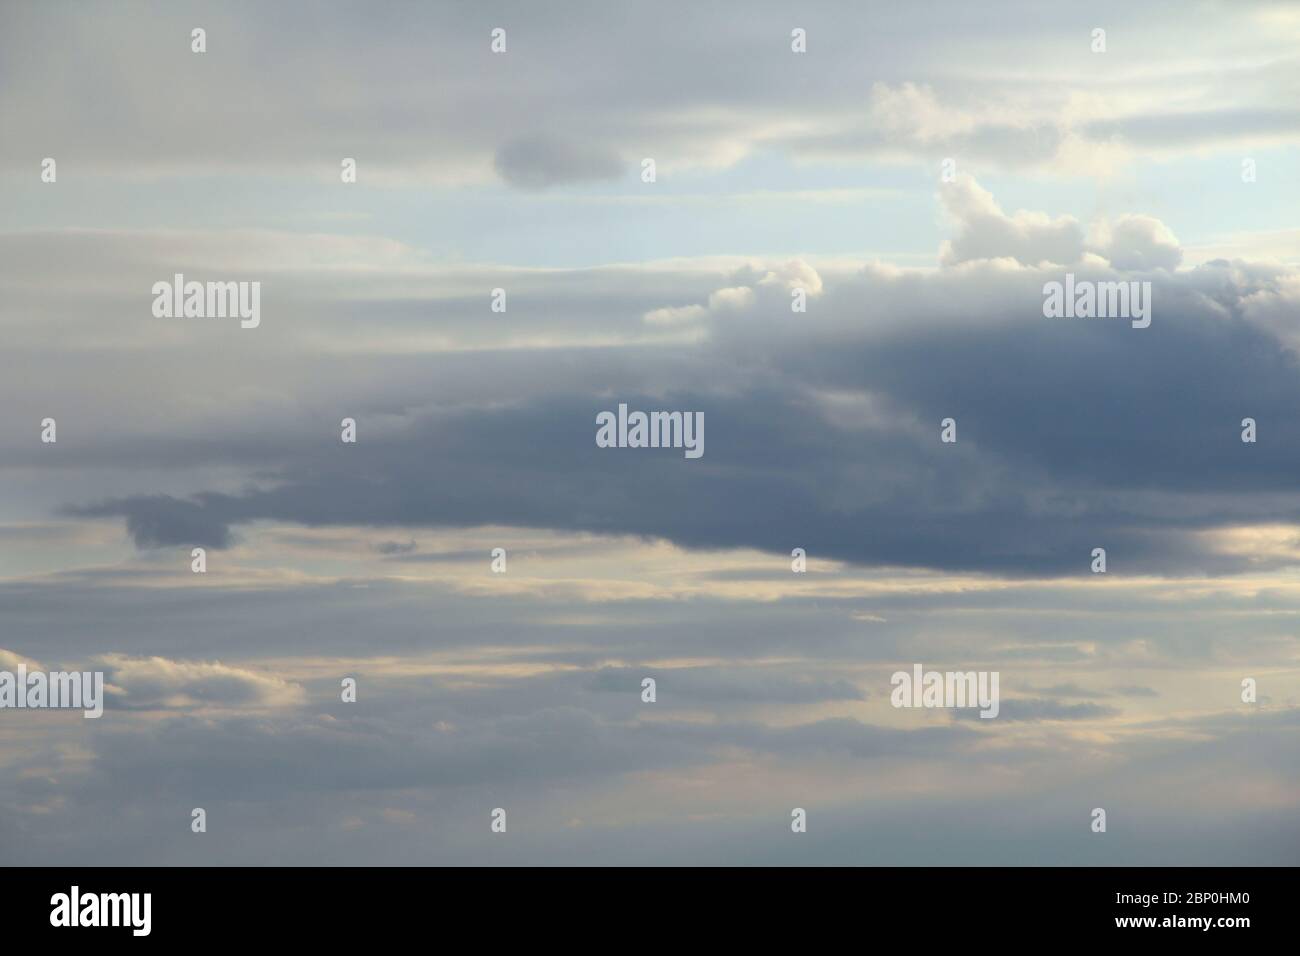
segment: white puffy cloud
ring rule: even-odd
[[[956,224],[958,234],[941,247],[940,260],[943,265],[954,265],[972,260],[1010,258],[1024,265],[1033,266],[1043,263],[1067,265],[1080,261],[1085,251],[1084,230],[1077,220],[1070,216],[1050,217],[1042,212],[1020,211],[1007,216],[989,191],[983,189],[970,174],[961,174],[952,182],[941,184],[939,197],[945,211]]]
[[[1148,271],[1152,269],[1174,269],[1181,263],[1183,254],[1178,240],[1167,226],[1156,218],[1137,214],[1125,214],[1112,223],[1103,223],[1099,228],[1098,240],[1094,248],[1117,269],[1125,271]]]
[[[966,133],[977,125],[972,115],[941,104],[932,87],[906,82],[895,87],[879,82],[872,85],[870,111],[873,123],[887,134],[892,142],[922,145]]]
[[[1008,216],[990,193],[966,173],[942,185],[939,196],[943,208],[956,227],[956,237],[941,244],[940,264],[950,267],[972,262],[1005,260],[1024,266],[1107,266],[1123,272],[1143,272],[1155,269],[1173,270],[1182,262],[1182,248],[1171,230],[1161,220],[1147,215],[1131,213],[1096,223],[1090,237],[1076,218],[1066,215],[1052,217],[1043,212],[1020,210]]]
[[[803,289],[810,295],[819,295],[823,290],[822,278],[814,267],[802,259],[794,259],[779,264],[769,269],[762,279],[757,283],[759,287],[775,287],[788,291],[797,288]]]

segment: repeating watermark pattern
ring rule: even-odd
[[[104,673],[99,671],[29,671],[26,664],[20,663],[15,671],[0,670],[0,709],[82,709],[84,718],[95,719],[102,716],[104,701],[103,697]]]
[[[261,281],[186,281],[182,273],[176,273],[171,282],[165,280],[154,283],[151,290],[154,297],[152,312],[155,318],[239,318],[242,329],[253,329],[260,325]]]
[[[891,705],[896,708],[980,708],[980,718],[996,718],[1000,710],[999,693],[1000,672],[953,672],[925,671],[922,664],[916,663],[911,672],[897,671],[891,677]]]
[[[603,411],[596,416],[597,431],[595,441],[598,448],[684,448],[684,458],[697,459],[704,455],[704,412],[633,411],[629,413],[626,403],[619,403],[617,412]]]
[[[49,901],[52,907],[49,920],[52,927],[124,927],[131,928],[135,937],[149,936],[151,932],[152,893],[82,893],[78,885],[72,885],[69,892],[54,894]]]
[[[1067,273],[1064,282],[1051,281],[1043,285],[1043,316],[1051,318],[1129,318],[1133,328],[1148,328],[1151,323],[1151,281],[1114,281],[1076,280],[1074,273]]]
[[[1242,679],[1241,684],[1241,693],[1240,698],[1242,703],[1254,704],[1257,700],[1257,684],[1255,679],[1247,677]]]
[[[309,663],[275,671],[290,653],[193,678],[186,657],[195,650],[110,668],[118,649],[88,659],[108,668],[112,738],[132,719],[149,727],[186,725],[163,745],[204,743],[202,726],[232,719],[267,727],[264,743],[254,727],[215,742],[250,740],[254,767],[274,748],[308,740],[307,760],[336,732],[402,744],[412,723],[422,732],[417,757],[475,777],[484,771],[473,754],[527,756],[463,802],[464,825],[437,837],[457,853],[458,841],[482,845],[482,807],[511,801],[518,828],[512,841],[491,841],[503,859],[534,845],[552,807],[529,802],[584,743],[576,777],[632,765],[668,776],[677,753],[698,742],[718,753],[745,754],[745,774],[724,782],[741,792],[767,768],[746,755],[770,743],[773,764],[819,733],[898,735],[900,753],[947,744],[946,736],[990,745],[984,753],[1100,751],[1111,743],[1064,721],[1113,720],[1144,728],[1141,699],[1167,693],[1113,675],[1137,660],[1144,666],[1162,651],[1125,629],[1072,618],[1066,638],[1004,639],[994,627],[946,631],[921,602],[981,586],[1026,595],[1022,608],[1039,613],[1048,574],[1051,588],[1117,604],[1145,581],[1160,580],[1162,608],[1180,585],[1159,566],[1164,525],[1193,530],[1166,550],[1206,548],[1204,563],[1169,561],[1178,567],[1290,566],[1296,550],[1283,490],[1242,507],[1240,528],[1218,502],[1246,485],[1230,468],[1275,467],[1289,444],[1285,412],[1295,371],[1257,381],[1255,354],[1291,355],[1299,302],[1293,253],[1256,257],[1254,248],[1277,240],[1260,211],[1276,201],[1292,135],[1283,117],[1251,100],[1249,122],[1237,122],[1230,104],[1205,117],[1151,84],[1134,93],[1133,102],[1166,104],[1136,113],[1094,93],[1116,81],[1110,70],[1157,53],[1116,22],[1117,59],[1107,54],[1108,29],[1066,22],[1051,41],[1064,64],[1044,75],[1066,87],[1083,72],[1088,82],[1054,98],[1051,91],[1016,88],[1033,77],[1039,57],[980,76],[987,31],[975,31],[983,45],[961,70],[981,80],[956,89],[948,75],[902,80],[850,72],[834,59],[866,33],[833,18],[779,15],[732,37],[682,24],[718,49],[706,72],[678,49],[653,51],[676,71],[669,102],[646,109],[643,76],[624,80],[597,56],[610,84],[595,99],[544,111],[553,102],[556,56],[546,18],[474,20],[462,34],[439,34],[440,55],[456,62],[439,72],[438,99],[425,101],[398,36],[374,45],[405,65],[371,85],[342,92],[312,73],[322,56],[287,56],[266,78],[268,109],[249,113],[250,129],[223,138],[155,100],[120,108],[112,115],[121,126],[135,113],[160,124],[154,154],[133,152],[126,136],[80,137],[59,127],[72,106],[30,96],[34,120],[17,151],[12,182],[37,197],[17,205],[21,230],[41,202],[55,224],[82,202],[87,176],[129,180],[132,207],[126,229],[133,257],[116,273],[93,274],[78,291],[110,303],[117,287],[126,289],[123,327],[139,330],[140,352],[120,351],[125,379],[151,339],[165,339],[168,352],[151,371],[235,385],[194,391],[220,414],[171,409],[166,398],[158,415],[158,436],[103,425],[122,409],[139,409],[133,388],[154,385],[145,377],[105,397],[110,411],[95,419],[94,392],[67,387],[83,364],[61,360],[50,385],[23,368],[13,402],[14,469],[28,467],[23,455],[39,460],[46,471],[85,459],[95,495],[81,495],[58,514],[98,519],[112,515],[134,539],[135,559],[121,577],[156,575],[167,595],[205,603],[325,579],[348,615],[382,586],[368,572],[381,565],[385,594],[422,589],[454,603],[453,627],[497,628],[490,647],[402,658],[388,646],[354,653],[315,641],[300,657]],[[1163,422],[1120,434],[1115,444],[1136,462],[1109,499],[1092,494],[1131,462],[1121,457],[1089,470],[1090,425],[1066,422],[1048,450],[1016,445],[1014,414],[1041,398],[1049,415],[1065,404],[1051,391],[1073,372],[1118,369],[1115,379],[1176,391],[1186,379],[1160,379],[1164,363],[1223,348],[1226,360],[1190,363],[1213,379],[1213,402],[1197,434],[1215,450],[1202,473],[1216,520],[1177,524],[1194,512],[1194,498],[1159,460],[1141,474],[1143,441]],[[1177,208],[1160,195],[1158,203],[1097,214],[1092,226],[1076,219],[1092,198],[1080,192],[1050,211],[1005,211],[975,180],[1035,176],[1148,184],[1152,176],[1114,177],[1152,158],[1171,164],[1182,141],[1206,143],[1176,185],[1213,180],[1217,209],[1240,204],[1254,211],[1208,239],[1197,216],[1145,215],[1153,205]],[[620,479],[570,495],[591,462],[585,431],[592,409],[612,405],[620,394],[636,404],[671,404],[671,399],[634,396],[703,396],[715,416],[715,456],[704,466],[681,466],[676,454],[600,458]],[[106,726],[13,710],[79,710],[85,720],[105,714],[105,671],[43,670],[4,650],[0,669],[0,722],[74,737],[45,738],[29,768],[44,779],[45,750],[93,748]],[[216,26],[218,45],[208,59],[207,30],[175,18],[162,32],[143,31],[181,101],[223,107],[216,90],[242,86],[238,59],[264,39]],[[814,656],[826,643],[818,617],[828,607],[837,641],[853,627],[881,640],[863,666],[916,656],[1032,668],[1041,697],[1009,699],[1007,713],[993,726],[959,719],[1000,717],[1000,671],[927,669],[921,662],[890,675],[890,708],[967,711],[935,716],[893,714],[876,693],[887,666],[866,680]],[[1214,666],[1204,696],[1225,717],[1227,745],[1270,734],[1292,672],[1265,658],[1273,645],[1249,636],[1230,658],[1265,682]],[[182,761],[155,829],[202,861],[250,819],[226,801],[228,793]],[[846,160],[895,166],[906,160],[951,221],[935,220],[936,261],[853,235],[851,249],[873,249],[871,261],[833,246],[847,222],[921,230],[913,208],[890,207],[903,191],[894,172],[835,180]],[[705,457],[704,411],[634,409],[622,402],[595,415],[596,448],[679,451],[687,461]],[[726,656],[736,644],[697,638],[696,621],[685,621],[685,640],[657,642],[651,653],[626,635],[654,616],[635,602],[704,615],[728,601],[718,626],[725,638],[751,623],[731,613],[741,600],[789,612],[790,630],[745,646],[744,669]],[[1099,855],[1117,848],[1142,819],[1133,789],[1079,787],[1052,818],[1065,837]],[[150,936],[151,893],[83,892],[77,884],[50,897],[49,925],[62,928],[128,927],[135,936]],[[260,419],[262,410],[293,406],[303,414],[274,436],[259,423],[210,484],[192,477],[212,460],[184,444],[194,435]],[[810,792],[805,785],[764,795],[750,822],[790,857],[833,839],[835,805],[827,800],[817,832],[791,849],[780,828],[782,807]],[[204,324],[149,322],[142,288],[158,275],[174,274],[151,285],[153,319],[209,319],[214,330],[260,329],[262,281],[186,279],[190,275],[260,275],[272,283],[268,332],[259,337],[221,336],[221,346],[206,353]],[[347,831],[419,819],[421,796],[403,786],[393,802],[360,808],[340,825]],[[557,417],[565,441],[551,441],[535,461],[508,456],[519,449],[513,440],[565,388]],[[781,70],[772,87],[809,94],[807,116],[755,94],[728,72],[739,52],[743,69]],[[392,197],[433,197],[447,229],[434,250]],[[140,488],[121,480],[112,449],[183,436],[179,450],[149,449]],[[263,112],[294,130],[294,115],[352,118],[320,135],[287,135],[271,149],[266,129],[256,129]],[[96,572],[105,552],[101,530],[65,538],[63,528],[0,523],[0,536],[93,544]],[[184,804],[203,799],[219,808],[214,842],[183,834]],[[436,529],[433,548],[367,537],[375,528]],[[155,71],[107,78],[114,92],[145,98]],[[291,184],[298,205],[261,209],[273,176]],[[237,180],[222,182],[217,202],[198,195],[236,166],[253,170],[243,196]],[[406,348],[425,353],[437,373],[420,377],[393,356]],[[1083,836],[1083,815],[1091,833],[1107,833],[1107,809],[1085,802],[1112,803],[1123,832],[1108,842]],[[507,606],[532,599],[550,603],[540,629]],[[34,820],[66,800],[30,801],[18,775],[21,810]],[[353,796],[347,769],[303,776]],[[1162,323],[1155,334],[1132,338],[1118,323],[1149,330],[1153,322],[1154,286],[1162,295]],[[699,235],[673,236],[665,224],[699,214]],[[1265,3],[1261,20],[1281,32],[1295,19]],[[1041,284],[1043,319],[1116,320],[1115,325],[1040,321],[1031,289]],[[605,555],[640,548],[618,581]],[[590,654],[572,634],[618,632]],[[78,614],[81,578],[55,579]],[[381,628],[397,644],[410,644],[401,616]],[[506,808],[490,808],[489,833],[507,834]],[[1237,450],[1230,433],[1240,420],[1239,443],[1260,444],[1256,417],[1266,424],[1261,449]],[[807,834],[808,810],[788,811],[791,834]],[[190,809],[192,834],[207,834],[207,809]],[[487,94],[464,97],[456,78],[471,75]],[[496,604],[486,616],[460,612],[487,594]],[[274,602],[249,601],[270,633]],[[1276,62],[1250,92],[1262,101],[1263,83],[1286,74]],[[155,235],[133,221],[168,210]],[[60,447],[32,449],[36,421],[41,446],[57,446],[56,414],[66,424]],[[610,510],[641,508],[636,521],[609,521]],[[593,807],[589,820],[615,819],[621,807]],[[943,52],[960,47],[952,24],[944,25]],[[358,185],[359,155],[367,163],[367,183],[339,192],[337,184]],[[292,221],[309,198],[329,207]],[[669,697],[658,708],[656,676],[668,679]],[[60,475],[47,508],[64,508]],[[862,606],[869,601],[891,606],[888,620]],[[1116,546],[1121,565],[1114,576],[1104,546]],[[234,222],[234,211],[257,209],[254,223]],[[337,319],[366,320],[365,338]],[[583,85],[566,77],[558,91],[576,95]],[[789,633],[811,633],[815,639],[793,648]],[[295,102],[302,90],[319,90],[319,102]],[[615,600],[593,612],[587,593]],[[1156,896],[1116,895],[1147,908]],[[367,677],[367,701],[358,705],[358,676]],[[367,443],[359,443],[358,418],[367,416]],[[175,182],[195,193],[176,204]],[[535,371],[526,361],[568,363]],[[208,622],[196,621],[194,634],[206,641]],[[1182,721],[1186,693],[1172,693]],[[565,499],[557,511],[546,511],[547,497]],[[753,509],[731,514],[729,497]],[[966,436],[962,449],[933,449]],[[512,695],[511,681],[527,681],[527,691]],[[30,258],[58,261],[42,246]],[[507,539],[517,564],[507,576]],[[657,162],[665,163],[665,183],[657,183]]]

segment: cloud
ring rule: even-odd
[[[1113,687],[1108,690],[1092,689],[1081,686],[1073,681],[1034,689],[1036,693],[1052,698],[1067,698],[1100,699],[1115,696],[1135,698],[1153,698],[1161,696],[1157,691],[1149,687],[1138,685],[1126,685]]]
[[[815,268],[800,258],[768,266],[752,262],[729,276],[732,280],[746,283],[717,289],[709,293],[705,305],[693,304],[657,308],[644,313],[643,320],[650,326],[687,326],[747,313],[753,308],[761,294],[767,302],[778,301],[788,307],[790,300],[786,297],[794,290],[802,290],[806,297],[819,296],[824,290],[822,279]]]
[[[1182,260],[1182,250],[1172,232],[1157,219],[1142,215],[1126,214],[1107,227],[1097,249],[1117,270],[1146,272],[1156,269],[1175,269]]]
[[[1068,682],[1047,687],[1037,688],[1035,692],[1051,697],[1080,698],[1099,698],[1109,696],[1105,691],[1090,690],[1072,682]]]
[[[37,661],[12,651],[0,647],[0,670],[15,672],[19,666],[25,666],[28,671],[39,671],[44,669]]]
[[[941,184],[939,196],[945,210],[957,225],[957,237],[946,242],[940,253],[940,263],[950,266],[974,260],[1010,258],[1023,265],[1034,266],[1041,263],[1072,264],[1080,261],[1084,252],[1084,230],[1076,220],[1068,216],[1052,218],[1042,213],[1019,211],[1010,216],[1005,214],[988,191],[983,189],[969,174],[961,174],[952,182]]]
[[[667,671],[652,667],[638,669],[605,667],[599,670],[590,681],[589,687],[594,690],[623,693],[639,693],[642,678],[655,678],[657,695],[665,702],[707,704],[722,701],[743,701],[781,703],[841,700],[861,700],[866,697],[859,688],[845,680],[824,680],[780,674],[767,669],[741,671],[710,668],[677,668]]]
[[[1175,236],[1160,220],[1141,214],[1124,214],[1112,222],[1101,220],[1089,237],[1080,223],[1069,215],[1052,218],[1043,213],[1022,210],[1007,216],[992,196],[970,176],[963,173],[950,183],[942,184],[939,197],[946,213],[957,227],[957,235],[943,244],[940,253],[940,264],[951,266],[974,261],[1012,259],[1021,266],[1095,264],[1105,259],[1116,270],[1127,272],[1149,272],[1155,269],[1174,270],[1182,261],[1183,252]]]
[[[71,507],[69,513],[86,517],[121,514],[125,516],[128,530],[139,547],[146,548],[170,546],[180,544],[219,549],[229,547],[232,539],[228,525],[214,516],[212,511],[205,507],[203,499],[192,501],[181,500],[168,495],[149,495],[126,501],[108,502]]]
[[[179,661],[162,657],[134,658],[113,652],[100,657],[95,662],[104,668],[108,687],[108,706],[114,709],[188,709],[196,707],[220,707],[253,708],[297,706],[305,701],[302,687],[277,677],[245,668],[228,666],[219,662]]]
[[[578,144],[553,135],[536,135],[509,140],[496,151],[495,170],[508,184],[524,189],[542,189],[559,185],[616,179],[623,171],[623,163],[613,151],[596,146]]]
[[[381,554],[390,556],[397,555],[405,555],[416,551],[418,546],[415,540],[411,539],[409,542],[387,541],[383,541],[378,543],[373,546],[375,551]]]
[[[1030,265],[1041,255],[1067,261],[1080,277],[1108,281],[1131,274],[1088,253],[1076,220],[1023,211],[1009,217],[975,181],[964,177],[942,195],[961,225],[943,269],[920,271],[866,265],[857,271],[819,270],[804,261],[750,262],[725,268],[557,272],[552,282],[598,302],[625,301],[625,323],[580,306],[574,344],[519,350],[460,350],[404,376],[386,359],[347,385],[346,411],[362,424],[358,455],[338,454],[334,389],[315,385],[322,414],[286,416],[273,401],[230,410],[212,438],[177,443],[165,427],[147,440],[76,446],[79,464],[109,467],[161,455],[168,467],[197,467],[213,459],[244,464],[243,480],[164,495],[150,488],[68,503],[74,515],[123,516],[138,547],[231,547],[234,527],[259,520],[401,529],[488,524],[658,537],[692,548],[753,548],[786,555],[796,543],[813,555],[863,564],[1047,576],[1077,572],[1102,541],[1115,571],[1132,574],[1228,573],[1259,562],[1207,533],[1239,524],[1300,520],[1290,478],[1300,463],[1300,427],[1287,410],[1300,399],[1295,355],[1279,346],[1276,316],[1295,282],[1284,266],[1215,262],[1187,270],[1153,269],[1153,328],[1136,332],[1121,322],[1044,320],[1040,290],[1062,267]],[[659,453],[606,452],[593,444],[595,414],[618,404],[703,411],[710,428],[702,467]],[[1177,247],[1155,219],[1128,216],[1108,236],[1106,250],[1130,266],[1173,262]],[[643,313],[625,288],[649,282],[694,285],[706,304]],[[646,345],[635,336],[668,319],[693,327],[689,337]],[[1237,434],[1245,410],[1269,425],[1269,443],[1244,447]],[[805,281],[815,294],[806,313],[791,313],[788,288]],[[939,421],[952,415],[960,423],[956,446],[938,442]],[[597,350],[575,344],[598,327],[613,340]],[[363,366],[351,357],[340,374],[357,376]],[[197,425],[181,420],[170,431],[188,435]],[[1280,551],[1266,559],[1279,567],[1291,558]],[[544,285],[527,294],[545,303]]]
[[[1240,302],[1240,309],[1243,316],[1257,326],[1268,330],[1291,350],[1300,350],[1300,332],[1294,318],[1300,311],[1300,273],[1291,272],[1279,276],[1275,282],[1251,290]],[[1215,260],[1207,265],[1221,273],[1233,274],[1239,264]]]
[[[612,176],[614,154],[646,155],[645,143],[680,168],[725,168],[766,149],[796,157],[931,163],[946,155],[1001,168],[1060,172],[1063,146],[1078,154],[1116,144],[1145,156],[1203,147],[1238,149],[1241,141],[1296,143],[1300,136],[1296,110],[1271,101],[1297,85],[1292,34],[1251,16],[1204,16],[1184,26],[1179,44],[1147,43],[1141,71],[1107,61],[1101,84],[1087,34],[1062,13],[1028,16],[1017,1],[996,5],[977,20],[959,15],[938,44],[925,11],[813,5],[805,17],[816,71],[803,71],[788,50],[789,23],[779,7],[752,10],[743,31],[726,8],[692,7],[687,18],[664,18],[653,8],[631,8],[616,18],[598,4],[579,2],[571,20],[524,7],[510,9],[509,53],[488,53],[492,16],[448,16],[455,4],[434,3],[407,14],[397,31],[389,18],[335,4],[322,14],[311,4],[289,2],[274,15],[256,8],[232,8],[208,20],[214,48],[202,57],[190,54],[188,10],[139,6],[153,14],[145,23],[121,5],[79,15],[59,6],[12,12],[0,41],[0,61],[11,63],[0,98],[13,141],[46,143],[48,152],[76,157],[79,167],[128,179],[199,171],[211,175],[272,174],[291,179],[307,168],[324,181],[338,176],[337,156],[357,154],[362,183],[459,187],[496,178],[527,190]],[[238,117],[248,140],[264,144],[254,156],[233,141],[224,124],[176,106],[164,78],[179,76],[198,102],[253,104]],[[1125,20],[1130,35],[1156,36],[1178,9],[1157,2],[1140,10],[1114,5],[1097,12]],[[87,70],[77,78],[21,57],[21,52],[59,42]],[[544,121],[541,145],[501,143],[501,130],[533,130]],[[111,77],[119,94],[107,104],[92,96],[94,77]],[[437,47],[439,63],[430,73],[427,50]],[[288,49],[296,55],[273,61],[267,52]],[[584,23],[586,41],[573,36],[572,22]],[[340,75],[336,64],[347,61],[357,72]],[[994,56],[988,37],[999,37],[1001,56]],[[93,151],[78,136],[92,130]],[[296,27],[312,16],[310,36]],[[1187,110],[1189,89],[1200,109]],[[161,121],[172,135],[155,136]]]
[[[1043,698],[1011,698],[1000,701],[1000,709],[996,718],[981,718],[979,709],[953,709],[951,713],[954,719],[967,720],[980,720],[987,723],[995,723],[999,721],[1026,722],[1093,720],[1114,716],[1121,712],[1116,708],[1090,703],[1065,704],[1055,700]]]

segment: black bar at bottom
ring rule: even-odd
[[[518,936],[535,944],[583,938],[617,948],[639,941],[674,946],[715,937],[731,946],[748,937],[773,945],[772,933],[788,930],[810,941],[832,934],[871,944],[881,941],[1009,946],[1020,931],[1063,940],[1099,938],[1225,946],[1292,936],[1294,868],[1197,868],[607,869],[527,869],[11,868],[0,871],[0,905],[6,942],[78,934],[78,941],[243,942],[399,942],[421,931],[434,931],[433,940],[451,947],[462,932],[487,942]]]

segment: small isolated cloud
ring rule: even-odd
[[[383,541],[378,543],[373,546],[376,552],[383,555],[394,555],[409,554],[415,551],[418,546],[416,540],[412,539],[406,542],[392,541]]]
[[[85,517],[99,517],[111,515],[125,515],[128,530],[138,547],[148,548],[184,545],[220,549],[228,548],[232,540],[228,525],[214,519],[211,513],[204,505],[203,496],[194,501],[179,499],[169,495],[158,494],[139,497],[130,502],[107,502],[69,509],[69,513]]]
[[[607,149],[592,145],[582,145],[549,135],[535,135],[514,139],[499,147],[495,155],[495,168],[500,177],[512,186],[529,190],[539,190],[558,185],[616,179],[622,173],[623,165],[619,157]]]

